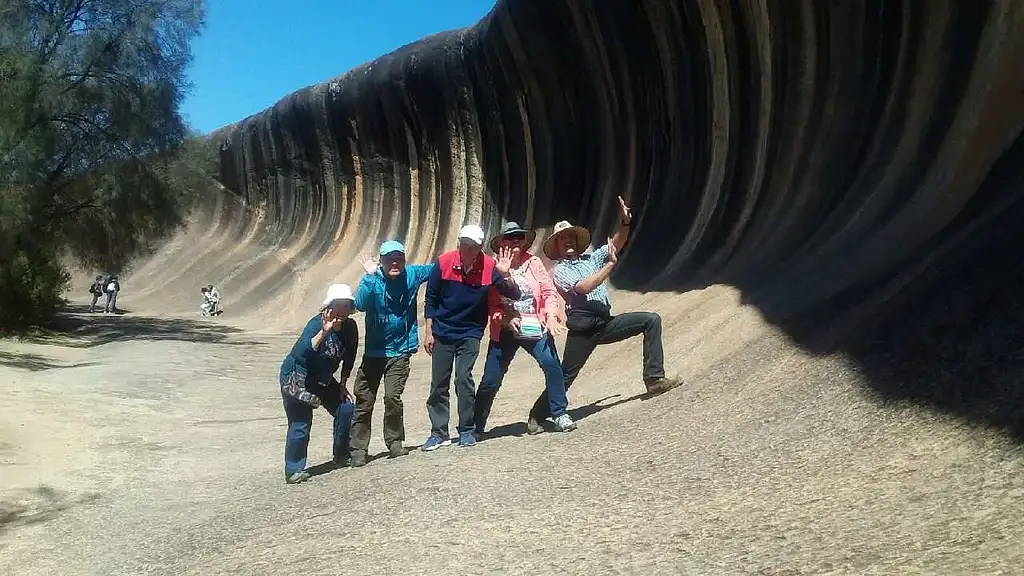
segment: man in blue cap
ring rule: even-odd
[[[417,294],[420,287],[429,277],[434,265],[406,264],[404,245],[391,239],[380,246],[378,259],[367,256],[361,260],[365,273],[360,282],[355,299],[355,308],[364,313],[364,355],[356,377],[353,391],[356,401],[350,437],[351,465],[355,467],[366,465],[370,437],[372,413],[381,381],[385,382],[384,401],[383,435],[390,457],[395,458],[409,453],[405,447],[404,410],[401,397],[410,371],[410,357],[418,350]]]

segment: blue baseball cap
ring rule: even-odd
[[[405,255],[405,248],[400,242],[392,240],[384,242],[380,247],[379,253],[380,257],[393,252],[399,252]]]

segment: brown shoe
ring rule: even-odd
[[[683,384],[684,382],[682,378],[671,378],[661,377],[644,382],[647,389],[646,397],[649,398],[662,394]]]
[[[527,435],[537,435],[543,433],[544,431],[543,425],[532,415],[528,417],[527,426]]]
[[[389,447],[389,458],[396,458],[407,455],[409,453],[408,449],[404,447],[400,441],[394,441]]]

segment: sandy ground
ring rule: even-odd
[[[573,433],[524,436],[526,410],[541,387],[540,372],[527,356],[516,359],[490,420],[500,435],[471,449],[453,448],[319,474],[304,485],[286,486],[282,471],[285,422],[275,374],[295,334],[234,328],[229,317],[78,316],[79,339],[44,342],[0,342],[0,574],[530,574],[546,572],[577,574],[1014,574],[1024,566],[1024,453],[1010,439],[913,406],[883,406],[868,395],[855,368],[841,358],[815,358],[802,353],[768,327],[727,288],[714,287],[676,297],[615,294],[616,310],[656,309],[664,314],[669,367],[687,378],[687,386],[652,400],[640,401],[640,339],[600,348],[569,395],[581,427]],[[430,360],[419,353],[405,394],[408,444],[419,445],[429,432],[425,406]],[[309,461],[316,465],[330,458],[330,417],[322,410],[315,415]],[[377,401],[372,452],[383,451]]]

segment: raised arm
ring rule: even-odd
[[[372,307],[375,301],[374,291],[376,283],[376,272],[372,273],[367,273],[363,275],[357,288],[354,300],[354,305],[355,309],[361,312],[366,312]]]
[[[631,227],[632,214],[631,210],[620,195],[618,199],[620,206],[620,218],[619,225],[615,234],[608,242],[613,243],[617,251],[621,251],[627,243]]]
[[[512,250],[507,247],[499,249],[498,256],[493,263],[491,284],[496,287],[500,294],[513,300],[517,300],[521,298],[522,294],[517,284],[512,280],[510,271],[512,262],[513,254]]]
[[[613,242],[610,238],[607,244],[591,253],[590,257],[598,262],[603,262],[602,266],[594,273],[578,281],[573,286],[563,287],[564,291],[572,291],[584,295],[588,294],[606,281],[610,275],[617,261],[617,251]],[[568,284],[567,280],[563,278],[558,284]],[[556,279],[558,274],[556,269]]]
[[[438,267],[436,263],[430,263],[432,264],[416,265],[407,265],[406,270],[412,275],[414,283],[417,287],[428,280],[434,269]]]
[[[341,381],[344,382],[350,377],[355,361],[357,352],[359,337],[358,326],[354,319],[348,317],[343,326],[339,338],[344,351],[341,367]]]

